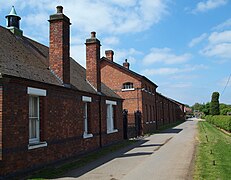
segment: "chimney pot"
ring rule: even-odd
[[[114,52],[111,50],[107,50],[105,51],[106,57],[106,58],[110,60],[111,61],[113,61]]]
[[[123,62],[123,67],[127,68],[129,71],[130,63],[127,62],[127,60],[126,58],[124,64]]]
[[[60,6],[55,7],[57,8],[57,13],[63,13],[63,8],[64,7]]]
[[[96,32],[92,31],[94,32],[91,32],[91,38],[96,38]]]

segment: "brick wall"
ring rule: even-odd
[[[0,87],[0,162],[2,159],[2,112],[3,114],[2,110],[3,106],[2,107],[3,101],[3,88],[1,84]]]
[[[134,113],[137,109],[142,111],[142,101],[141,86],[141,82],[137,79],[134,77],[122,72],[118,67],[118,69],[110,66],[105,62],[103,60],[101,63],[101,80],[109,87],[113,90],[121,97],[124,99],[123,104],[123,109],[127,109],[128,111],[128,123],[134,123]],[[122,91],[123,83],[127,83],[125,82],[132,82],[135,90],[129,91]]]
[[[38,168],[43,167],[47,164],[55,163],[86,152],[91,151],[100,147],[100,127],[99,106],[100,96],[76,91],[65,88],[28,81],[16,78],[18,79],[6,79],[3,83],[4,100],[3,109],[3,158],[0,162],[0,177],[9,173],[32,170]],[[28,114],[29,96],[27,93],[27,87],[29,86],[47,90],[47,96],[43,97],[40,97],[40,111],[41,141],[46,141],[49,146],[35,149],[28,150],[29,138],[28,139],[29,129],[29,119]],[[108,135],[105,133],[106,121],[106,116],[105,101],[103,98],[101,108],[102,115],[101,119],[102,133],[102,145],[112,144],[123,139],[122,112],[122,105],[119,101],[116,109],[117,127],[119,132]],[[83,113],[84,102],[82,100],[82,95],[92,97],[92,101],[90,105],[91,112],[90,117],[90,130],[93,135],[93,138],[83,139],[84,126]],[[115,99],[107,98],[107,100],[117,100]]]
[[[101,60],[101,78],[104,83],[113,90],[124,99],[123,108],[128,110],[128,124],[134,124],[135,122],[134,113],[136,110],[140,110],[142,116],[141,120],[142,128],[142,132],[145,133],[150,132],[164,125],[175,122],[177,120],[182,120],[182,112],[177,104],[172,101],[164,96],[156,92],[156,86],[144,78],[135,75],[131,72],[125,70],[121,67],[115,64],[111,63],[111,60],[107,61],[108,60]],[[123,83],[129,82],[133,83],[134,90],[122,91]]]

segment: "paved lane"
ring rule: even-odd
[[[154,179],[156,180],[191,179],[191,167],[194,154],[196,130],[196,126],[197,120],[191,119],[184,123],[170,130],[157,134],[151,136],[144,139],[138,144],[128,150],[122,150],[110,155],[104,157],[97,161],[92,163],[85,167],[72,171],[65,175],[63,179],[98,180],[141,180],[150,180]]]

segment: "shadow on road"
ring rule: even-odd
[[[58,178],[66,178],[70,177],[73,178],[77,178],[95,169],[108,162],[117,158],[121,158],[132,157],[141,156],[150,155],[154,152],[146,152],[141,150],[141,152],[134,152],[126,154],[129,151],[135,148],[141,148],[148,147],[146,148],[153,147],[160,147],[164,145],[165,144],[156,143],[158,144],[144,144],[150,140],[141,139],[136,142],[133,144],[120,150],[113,152],[102,157],[82,167],[72,170],[69,171],[69,173],[65,174]],[[156,133],[157,134],[175,134],[179,133],[184,129],[178,128],[169,128],[171,129],[164,130],[160,132]]]
[[[141,145],[138,147],[136,148],[143,147],[148,147],[161,146],[165,144],[148,144],[146,145]]]
[[[160,132],[157,134],[162,134],[167,133],[167,134],[171,133],[175,134],[179,133],[184,129],[179,129],[173,128],[175,129],[172,128],[170,129],[168,129]]]
[[[79,177],[92,170],[112,160],[116,158],[131,157],[138,156],[149,155],[153,153],[146,152],[142,152],[132,153],[126,154],[126,152],[130,151],[130,150],[138,147],[142,147],[142,143],[143,144],[149,141],[147,140],[140,140],[135,143],[118,151],[114,152],[103,157],[93,162],[92,162],[85,166],[69,172],[71,174],[69,177],[75,178]],[[160,146],[163,144],[154,144],[150,145],[143,145],[143,147],[154,146]],[[67,175],[63,175],[62,178],[67,177]],[[74,172],[74,173],[71,172],[75,171]]]
[[[121,156],[117,158],[131,157],[138,156],[150,155],[154,153],[152,152],[139,152],[135,153],[124,154]]]

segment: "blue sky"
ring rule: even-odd
[[[231,72],[231,2],[228,0],[182,0],[175,1],[171,0],[76,0],[70,0],[66,1],[62,0],[29,0],[25,1],[13,0],[0,1],[0,25],[5,27],[5,16],[10,12],[12,4],[16,7],[17,14],[21,16],[21,28],[25,35],[46,45],[49,45],[49,22],[48,24],[49,15],[55,13],[57,4],[64,6],[64,12],[71,20],[71,56],[75,58],[81,65],[85,66],[85,39],[89,37],[91,31],[97,31],[97,37],[101,42],[102,46],[101,51],[101,56],[104,56],[104,51],[108,49],[114,50],[115,54],[115,61],[121,65],[126,58],[130,63],[130,68],[135,71],[144,75],[159,86],[157,91],[167,96],[187,104],[192,105],[196,102],[202,103],[210,101],[212,92],[217,91],[221,93],[220,102],[231,104],[231,81],[222,95],[222,92],[226,85]]]

